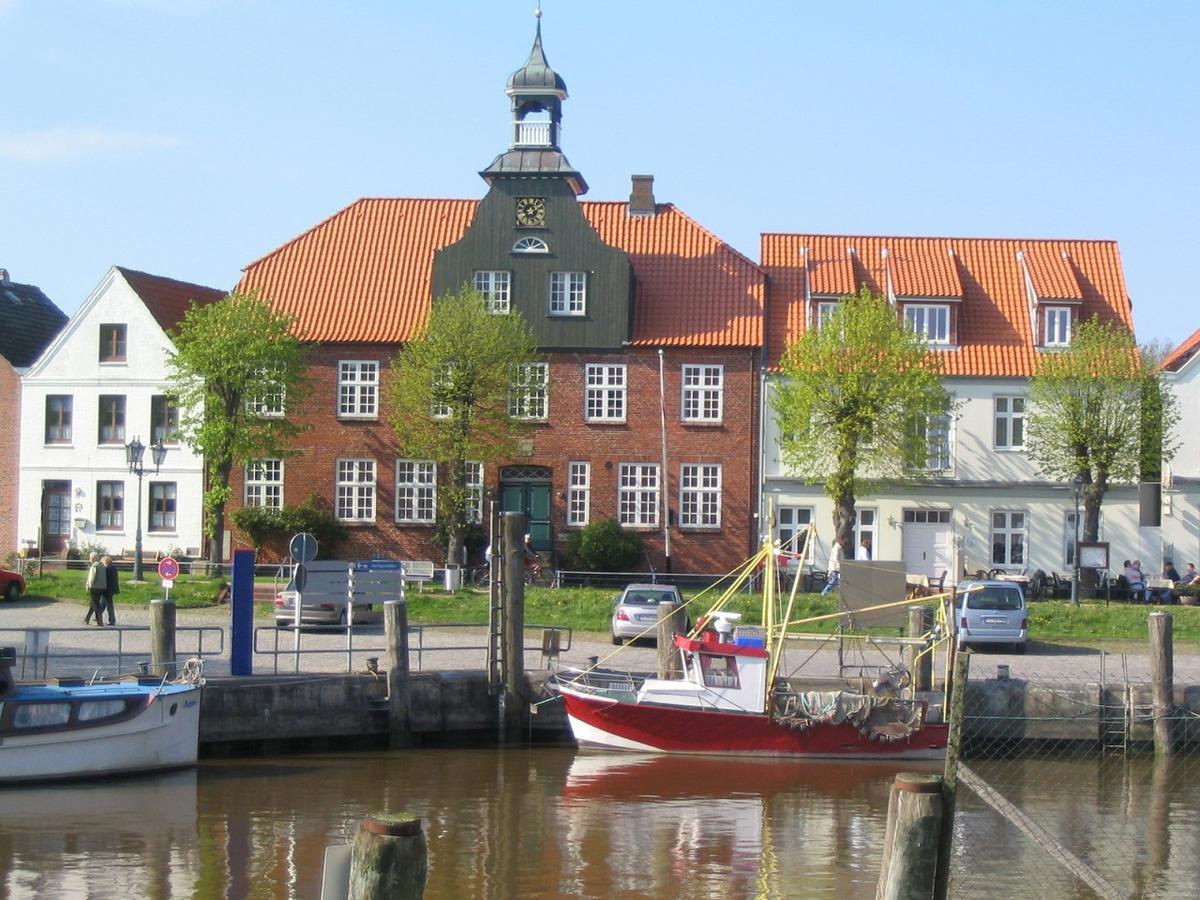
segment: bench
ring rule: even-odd
[[[148,550],[143,548],[141,555],[141,559],[144,566],[148,564],[152,566],[156,565],[161,557],[160,553],[155,550]],[[115,561],[120,562],[127,562],[131,564],[137,560],[137,552],[136,548],[123,548],[120,557],[117,557]]]
[[[434,579],[434,564],[429,560],[417,561],[404,560],[402,564],[404,568],[404,579],[406,583],[415,582],[419,590],[423,590],[423,584]]]

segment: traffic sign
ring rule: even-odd
[[[179,562],[172,557],[169,556],[162,559],[158,565],[158,574],[166,581],[170,581],[175,579],[179,573]]]
[[[307,533],[298,533],[290,540],[289,549],[290,555],[300,563],[306,563],[314,560],[318,551],[318,543],[314,535]]]

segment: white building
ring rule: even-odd
[[[1200,428],[1196,427],[1200,419],[1200,332],[1198,329],[1170,355],[1163,365],[1165,382],[1173,388],[1179,404],[1180,425],[1177,429],[1179,445],[1173,460],[1164,466],[1162,504],[1162,544],[1164,557],[1173,559],[1180,573],[1189,561],[1200,567]]]
[[[100,544],[115,555],[133,547],[140,519],[144,552],[178,549],[197,556],[202,548],[202,460],[178,441],[178,408],[164,396],[168,384],[166,361],[171,344],[166,331],[178,325],[192,302],[209,303],[223,296],[221,291],[114,266],[22,378],[23,429],[21,434],[18,538],[52,556],[70,547]],[[146,446],[140,511],[138,505],[139,480],[126,463],[126,445],[136,437]],[[161,469],[156,473],[149,445],[161,438],[168,451]]]

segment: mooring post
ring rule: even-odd
[[[1156,610],[1148,616],[1149,623],[1154,737],[1155,754],[1159,756],[1171,756],[1174,750],[1173,735],[1173,615]]]
[[[504,543],[502,656],[504,671],[503,699],[505,736],[508,741],[527,733],[529,712],[524,684],[525,673],[523,648],[524,634],[524,539],[525,515],[518,512],[505,512],[503,516]]]
[[[154,675],[170,679],[175,677],[176,636],[176,605],[172,600],[156,598],[150,602],[151,653],[151,670]]]
[[[907,645],[905,651],[906,664],[912,678],[914,691],[930,691],[932,683],[932,652],[921,653],[929,647],[924,648],[914,645]],[[911,638],[919,638],[926,635],[930,629],[931,610],[927,607],[919,606],[908,609],[907,636]]]
[[[954,666],[950,688],[951,694],[948,712],[948,731],[945,767],[941,786],[942,808],[941,833],[936,862],[936,873],[933,896],[941,900],[947,896],[949,880],[949,867],[953,846],[953,837],[959,757],[962,744],[962,737],[970,663],[970,653],[955,653]]]
[[[386,665],[390,740],[393,745],[407,743],[408,737],[410,704],[409,687],[409,659],[407,602],[403,600],[390,600],[383,603],[386,652]]]
[[[943,821],[942,778],[936,775],[901,773],[895,777],[891,792],[884,850],[884,864],[880,874],[876,896],[882,900],[905,900],[930,897],[933,893]]]
[[[423,897],[427,873],[427,849],[420,818],[406,813],[391,814],[377,813],[367,816],[357,829],[352,848],[348,899],[353,900],[409,900]]]
[[[683,631],[685,627],[685,616],[682,606],[673,602],[658,604],[657,647],[657,669],[659,678],[670,679],[680,674],[682,670],[680,656],[674,645],[674,635]]]

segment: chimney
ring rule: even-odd
[[[653,190],[653,175],[633,175],[631,193],[628,206],[628,215],[633,216],[654,216],[656,211]]]

